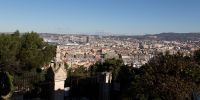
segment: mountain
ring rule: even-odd
[[[159,33],[161,34],[148,35],[144,35],[144,37],[149,38],[154,38],[162,40],[166,40],[171,41],[175,40],[182,41],[188,41],[186,40],[191,41],[199,41],[200,39],[200,33]]]

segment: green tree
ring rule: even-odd
[[[18,68],[14,66],[18,66],[19,64],[18,56],[20,47],[19,37],[17,36],[13,36],[5,34],[1,34],[3,35],[0,35],[0,49],[1,47],[0,52],[0,65],[3,71],[4,70],[13,70],[13,67]]]
[[[49,45],[50,44],[44,42],[43,40],[37,33],[33,32],[21,34],[19,33],[21,32],[17,31],[12,34],[0,34],[0,70],[1,76],[0,81],[2,86],[3,83],[3,86],[10,86],[12,82],[8,82],[4,80],[9,80],[12,78],[8,78],[12,75],[15,79],[15,83],[18,83],[16,79],[17,78],[18,79],[26,80],[26,84],[28,84],[30,86],[34,84],[35,84],[36,81],[40,81],[40,77],[39,77],[42,70],[41,69],[42,66],[49,63],[53,58],[55,55],[55,46]],[[27,74],[31,76],[35,77],[34,80],[30,80],[24,79]],[[2,94],[3,92],[1,91],[7,88],[3,88],[0,90]],[[8,93],[6,91],[3,91],[7,93],[4,93],[4,94]],[[37,71],[39,73],[34,73]],[[37,76],[37,80],[36,78]],[[20,84],[20,80],[19,81]]]
[[[69,66],[66,62],[64,65],[66,70],[68,70]]]
[[[113,79],[114,79],[115,81],[118,76],[118,74],[120,70],[121,66],[124,66],[123,61],[121,59],[117,59],[113,58],[111,59],[107,59],[103,62],[97,61],[99,62],[97,62],[93,65],[91,66],[89,70],[90,70],[91,75],[94,75],[98,73],[99,72],[112,72]]]
[[[70,75],[71,76],[76,77],[80,77],[84,78],[88,76],[88,72],[86,68],[84,66],[80,66],[75,69],[74,70],[70,69],[69,68],[70,73],[69,71]]]
[[[199,64],[200,64],[200,48],[198,51],[197,49],[194,53],[193,57],[195,61]]]
[[[184,56],[180,53],[178,53],[174,55],[165,54],[167,55],[159,54],[149,61],[146,65],[142,66],[139,70],[137,81],[133,80],[130,90],[133,97],[136,97],[133,99],[140,100],[142,96],[143,97],[150,99],[157,100],[155,99],[166,100],[190,100],[191,98],[191,93],[193,89],[199,93],[200,93],[200,89],[199,80],[200,74],[199,69],[200,71],[200,66],[193,61],[192,62],[192,58],[185,56]]]
[[[13,79],[11,75],[7,72],[0,72],[0,81],[1,79],[0,84],[0,95],[2,99],[4,97],[2,96],[7,96],[13,89]]]
[[[19,59],[20,57],[20,62],[22,66],[23,66],[26,71],[26,69],[31,70],[29,69],[40,67],[49,62],[50,62],[55,55],[55,47],[47,44],[47,43],[44,42],[42,38],[40,38],[38,34],[34,32],[30,32],[32,33],[24,33],[26,34],[22,35],[21,40],[21,46],[20,55]]]

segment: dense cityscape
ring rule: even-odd
[[[119,54],[123,60],[125,65],[127,65],[138,68],[148,62],[150,58],[151,58],[158,53],[163,52],[161,53],[169,52],[169,54],[175,54],[178,52],[182,53],[186,56],[187,56],[191,55],[194,51],[199,49],[199,44],[200,38],[198,38],[194,40],[190,40],[186,39],[181,41],[177,39],[171,40],[161,39],[157,39],[156,35],[143,36],[139,39],[133,36],[125,36],[127,37],[119,36],[108,36],[86,35],[76,35],[70,34],[72,35],[64,34],[40,34],[44,39],[46,42],[59,45],[61,56],[62,61],[66,62],[69,66],[70,67],[75,68],[79,66],[83,66],[87,68],[101,59],[118,58],[119,58]],[[175,33],[173,34],[177,34],[179,33]],[[185,36],[180,36],[183,37]]]

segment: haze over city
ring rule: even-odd
[[[22,32],[33,31],[40,33],[59,33],[63,34],[68,33],[77,33],[75,32],[90,34],[95,34],[101,32],[107,32],[115,34],[143,35],[144,34],[155,34],[165,32],[176,32],[180,33],[195,32],[200,32],[200,15],[199,10],[200,12],[200,0],[12,0],[0,0],[0,14],[1,12],[0,21],[0,28],[1,32],[12,32],[18,29]]]

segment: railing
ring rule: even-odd
[[[38,73],[34,72],[36,73],[31,72],[29,73],[25,73],[19,76],[14,76],[14,88],[15,86],[14,91],[21,92],[25,92],[29,91],[35,87],[34,85],[40,81],[43,81],[45,78],[45,74],[43,73]]]

